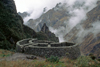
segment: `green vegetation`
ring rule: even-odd
[[[58,63],[59,62],[59,58],[56,56],[57,57],[53,56],[48,57],[50,58],[46,58],[46,61]]]
[[[37,32],[37,36],[38,40],[49,40],[48,36],[43,32]]]
[[[57,58],[59,57],[50,56],[52,57],[48,58],[44,61],[45,60],[39,60],[41,61],[37,60],[30,61],[26,60],[22,60],[10,61],[5,61],[7,60],[0,61],[0,67],[100,67],[100,61],[96,60],[97,59],[93,60],[89,57],[91,56],[81,56],[75,60],[72,60],[65,57],[63,57],[59,59]],[[0,58],[4,58],[9,56],[13,54],[14,52],[6,50],[0,49]]]
[[[28,30],[30,29],[27,30],[28,27],[24,26],[23,23],[23,19],[16,13],[16,9],[14,8],[17,8],[13,6],[15,6],[13,2],[12,0],[12,2],[7,4],[8,5],[7,7],[5,3],[6,1],[1,0],[0,3],[0,48],[3,49],[9,49],[7,50],[11,49],[15,49],[15,45],[17,41],[25,38],[31,38],[32,36],[33,30]],[[24,29],[25,27],[25,31]]]
[[[33,61],[26,61],[26,60],[17,60],[17,61],[0,61],[0,67],[100,67],[100,62],[96,63],[94,61],[89,61],[87,64],[85,61],[83,64],[81,62],[83,62],[82,60],[80,62],[76,60],[70,60],[70,59],[64,58],[64,60],[66,60],[66,61],[63,61],[63,59],[60,60],[63,61],[63,63],[59,62],[58,63],[45,62],[45,61],[36,61],[36,60],[33,60]],[[79,62],[79,64],[77,64]],[[67,61],[67,62],[66,61]],[[85,63],[86,63],[86,64]],[[81,65],[82,64],[82,65]]]
[[[96,58],[93,54],[89,54],[90,58],[93,60],[97,59]]]
[[[12,55],[14,52],[6,50],[0,49],[0,58],[4,58]]]
[[[89,62],[93,60],[92,59],[88,57],[84,56],[81,56],[77,59],[76,66],[85,67],[89,67]]]
[[[17,14],[13,13],[12,14],[13,10],[11,10],[11,9],[6,7],[3,2],[0,1],[0,48],[5,49],[15,48],[13,47],[15,46],[11,44],[10,40],[12,37],[14,41],[16,41],[21,39],[25,36],[22,34],[22,30],[21,21],[18,19],[20,19]]]
[[[52,40],[49,38],[53,38],[51,39],[53,40],[55,36],[51,37],[48,37],[48,35],[42,32],[38,32],[36,33],[35,31],[28,27],[24,25],[23,24],[23,19],[17,14],[15,4],[14,5],[13,0],[11,1],[7,0],[9,1],[5,1],[1,0],[0,3],[0,48],[3,49],[9,49],[7,50],[15,49],[16,45],[16,42],[23,39],[28,38],[33,38],[31,37],[38,38],[40,40]],[[6,3],[9,2],[11,3]]]
[[[11,56],[11,54],[7,54],[7,55],[4,53],[0,55],[0,57],[6,57]]]
[[[96,59],[99,61],[100,61],[100,58]]]

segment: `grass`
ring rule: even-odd
[[[4,61],[0,62],[0,67],[63,67],[61,66],[65,67],[67,67],[63,65],[65,64],[61,63],[53,63],[47,62],[43,61],[45,62],[39,61],[24,61],[26,60],[22,61],[24,60],[21,60],[17,61]]]
[[[13,52],[6,50],[0,49],[0,58],[4,58],[9,56],[13,54],[15,52]]]
[[[0,61],[0,67],[100,67],[100,62],[96,60],[92,60],[89,56],[80,56],[78,59],[74,60],[69,59],[65,57],[60,58],[58,63],[47,61],[39,61],[35,60],[31,61],[23,60],[11,61],[7,61],[3,60],[5,61]],[[14,52],[9,51],[1,49],[0,50],[0,58],[3,58],[8,56],[14,53]],[[1,55],[6,55],[4,57]]]

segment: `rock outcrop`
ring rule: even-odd
[[[51,41],[59,42],[58,36],[57,38],[54,33],[50,32],[48,27],[47,27],[46,23],[44,23],[41,29],[41,32],[45,33],[49,38]]]
[[[50,33],[48,26],[47,28],[46,24],[45,22],[41,29],[41,31],[47,34],[49,31]]]
[[[55,36],[55,34],[50,32],[48,27],[47,26],[45,22],[44,25],[42,27],[40,32],[37,32],[37,38],[40,40],[47,40],[56,42],[60,42],[59,41],[58,37]]]
[[[30,38],[34,35],[33,32],[34,32],[31,28],[29,31],[29,28],[23,25],[23,18],[22,20],[21,15],[20,17],[17,13],[15,4],[13,0],[0,0],[0,48],[3,49],[11,49],[15,48],[15,43],[19,40],[26,38]]]

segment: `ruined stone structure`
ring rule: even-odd
[[[52,55],[60,57],[65,56],[66,56],[71,59],[75,59],[80,56],[80,52],[79,45],[78,44],[63,42],[64,43],[59,43],[50,41],[42,40],[33,39],[29,38],[30,39],[25,39],[17,42],[16,44],[16,48],[17,52],[23,52],[21,53],[31,54],[44,57],[47,56],[45,57],[50,57]]]

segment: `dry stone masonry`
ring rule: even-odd
[[[16,48],[17,52],[23,52],[21,53],[31,54],[43,57],[47,56],[45,57],[50,57],[51,55],[60,57],[65,56],[66,56],[71,59],[75,59],[80,56],[80,52],[79,45],[78,44],[63,42],[64,43],[59,43],[50,41],[42,40],[33,39],[29,38],[30,39],[25,39],[17,42],[16,44]]]

